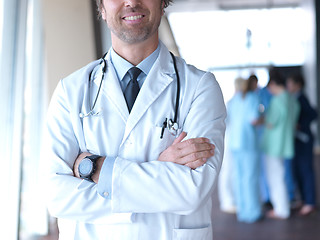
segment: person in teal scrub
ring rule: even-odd
[[[299,105],[296,99],[289,94],[286,90],[285,80],[277,70],[271,70],[270,73],[269,88],[273,96],[266,114],[264,123],[265,125],[265,129],[262,144],[262,149],[266,156],[265,166],[268,185],[270,193],[270,200],[274,210],[267,211],[267,217],[281,219],[287,219],[290,215],[290,206],[288,194],[285,181],[285,174],[284,159],[291,159],[294,155],[294,137],[298,116],[300,109]]]

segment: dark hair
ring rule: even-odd
[[[280,86],[284,86],[285,88],[286,84],[285,79],[283,76],[277,69],[274,68],[269,70],[269,81],[268,85],[270,82],[274,82],[276,85]]]
[[[101,11],[100,11],[103,4],[103,0],[96,0],[97,10],[99,18],[101,15]],[[164,2],[164,8],[166,8],[174,1],[172,0],[161,0],[161,2]]]
[[[256,75],[252,74],[254,75],[251,75],[248,79],[248,85],[247,87],[248,91],[254,91],[255,89],[253,87],[255,83],[255,88],[257,83],[258,83],[258,79]]]
[[[303,76],[299,73],[295,73],[297,74],[293,74],[289,75],[288,79],[292,80],[294,83],[300,85],[301,89],[303,89],[305,85],[305,81]]]
[[[254,86],[253,88],[254,84],[256,85],[258,81],[258,79],[256,75],[252,74],[248,79],[247,81],[246,79],[246,85],[243,92],[243,97],[245,97],[245,95],[249,92],[251,92],[255,90]]]

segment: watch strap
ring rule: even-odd
[[[96,161],[102,156],[96,155],[92,155],[84,157],[87,158],[91,160],[92,162],[96,163]]]

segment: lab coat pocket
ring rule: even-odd
[[[167,129],[164,129],[163,135],[161,139],[160,137],[162,132],[162,127],[150,124],[149,127],[144,129],[144,130],[149,129],[150,132],[146,133],[144,136],[144,141],[147,141],[149,147],[148,147],[146,151],[147,157],[147,161],[150,161],[157,160],[160,154],[170,146],[174,141],[176,137],[176,136],[172,135]],[[146,140],[146,136],[148,136],[147,138]]]
[[[158,139],[159,143],[160,141],[160,146],[164,147],[163,151],[164,150],[170,146],[171,146],[174,141],[179,135],[182,131],[182,128],[177,129],[175,133],[170,132],[168,129],[168,128],[163,129],[162,127],[156,126],[155,127],[155,132],[157,133],[156,135]],[[162,135],[162,138],[159,137]]]
[[[205,228],[191,229],[174,229],[173,232],[173,239],[176,240],[209,240],[210,232],[209,226]]]
[[[151,161],[152,159],[154,160],[158,159],[159,155],[171,145],[175,139],[175,136],[171,135],[165,128],[164,133],[162,138],[160,138],[162,130],[162,127],[154,126],[151,127],[153,134],[150,134],[151,137],[150,142],[151,143],[150,146],[150,157]]]

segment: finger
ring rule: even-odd
[[[205,159],[206,160],[214,155],[214,150],[209,150],[205,151],[192,153],[183,157],[179,158],[177,161],[178,164],[182,164],[182,165],[196,161],[201,159]]]
[[[188,139],[179,143],[179,147],[180,149],[185,148],[187,148],[193,145],[193,144],[210,143],[210,140],[207,138],[199,137],[201,138],[194,138]]]
[[[207,162],[206,159],[200,159],[192,162],[190,162],[184,165],[187,166],[192,169],[194,170],[195,169],[201,166],[202,166]]]
[[[176,138],[172,144],[173,145],[174,145],[181,142],[187,135],[187,133],[185,132],[181,132],[181,134]]]
[[[179,148],[179,151],[180,157],[183,157],[188,155],[194,153],[205,151],[210,151],[215,149],[215,145],[214,145],[210,143],[195,143],[197,144],[192,144],[189,146],[183,148]],[[179,147],[181,147],[180,145]]]

